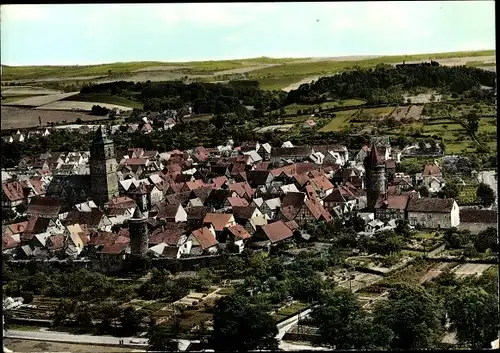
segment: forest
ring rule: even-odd
[[[335,76],[322,77],[310,84],[302,84],[298,89],[290,91],[285,101],[285,105],[296,103],[309,104],[315,104],[323,102],[329,99],[362,98],[367,99],[369,104],[379,103],[375,98],[380,95],[389,97],[389,103],[399,103],[403,93],[417,87],[439,90],[448,93],[462,94],[467,91],[479,88],[481,86],[495,87],[496,72],[462,66],[450,67],[435,65],[423,65],[417,66],[401,65],[396,68],[381,64],[374,69],[349,71]]]

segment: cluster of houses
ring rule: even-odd
[[[330,222],[336,218],[348,217],[355,211],[367,222],[366,232],[373,234],[400,219],[407,219],[412,226],[435,229],[461,226],[464,220],[484,224],[496,223],[496,215],[471,215],[474,211],[461,210],[454,199],[421,197],[416,189],[423,184],[433,191],[439,191],[445,184],[439,165],[435,163],[424,166],[422,173],[412,176],[397,172],[397,165],[401,159],[401,152],[390,147],[388,141],[380,140],[353,152],[340,145],[294,146],[288,141],[275,148],[268,143],[248,142],[236,147],[231,140],[226,145],[213,148],[198,147],[187,151],[174,150],[164,153],[136,148],[108,153],[102,169],[88,166],[94,161],[91,152],[46,153],[34,159],[24,158],[15,171],[2,171],[2,209],[12,211],[23,220],[2,225],[3,251],[17,258],[84,258],[94,254],[106,258],[122,258],[135,249],[143,248],[152,256],[171,258],[215,254],[221,249],[240,253],[246,247],[267,248],[303,236],[303,225],[312,222]],[[106,170],[108,190],[114,190],[108,200],[101,204],[92,195],[90,183],[98,178],[96,170]],[[365,189],[373,175],[382,178],[384,191],[376,194]],[[366,169],[372,167],[382,171],[375,175]],[[366,162],[375,161],[375,165]]]

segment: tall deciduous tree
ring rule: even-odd
[[[148,351],[168,351],[175,352],[179,351],[179,342],[174,340],[169,336],[167,331],[165,327],[159,326],[155,326],[149,330],[148,334],[149,342]]]
[[[499,323],[498,308],[498,297],[494,294],[489,294],[481,288],[464,287],[457,291],[453,295],[447,302],[447,310],[451,323],[455,325],[459,342],[469,344],[473,349],[490,348],[490,344],[494,339],[498,338]]]
[[[480,183],[477,189],[476,194],[477,197],[480,203],[487,207],[491,206],[495,201],[495,195],[493,190],[489,185],[484,183]]]
[[[442,329],[441,323],[439,319],[440,309],[435,298],[428,293],[420,286],[415,286],[401,285],[391,293],[387,301],[379,302],[374,311],[374,322],[390,329],[394,334],[391,344],[391,349],[426,349],[434,347],[441,337]]]
[[[276,323],[270,315],[257,306],[250,305],[246,297],[235,295],[231,295],[220,300],[215,309],[213,320],[212,346],[215,351],[233,351],[244,352],[254,350],[277,350],[278,346],[278,342],[275,337],[278,333]]]
[[[319,332],[322,342],[338,349],[387,349],[392,338],[392,332],[385,327],[377,323],[373,323],[368,318],[359,303],[357,299],[352,293],[343,291],[330,292],[324,304],[317,309],[312,314],[312,318],[319,323]]]

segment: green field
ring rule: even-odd
[[[142,103],[133,101],[125,98],[104,93],[92,93],[90,94],[81,94],[63,99],[63,101],[76,101],[91,102],[112,104],[119,105],[127,107],[142,109],[143,105]]]
[[[496,65],[496,63],[487,63],[480,61],[470,61],[472,62],[467,62],[465,66],[470,67],[495,67]]]
[[[477,199],[476,194],[477,186],[471,185],[466,185],[464,186],[460,186],[460,191],[458,199],[459,199],[459,204],[465,204],[472,203],[476,202]]]
[[[16,101],[32,97],[36,97],[38,96],[40,97],[44,95],[18,95],[16,96],[4,97],[1,101],[2,104],[15,102]]]
[[[329,123],[318,131],[322,132],[341,131],[350,125],[349,121],[351,117],[359,111],[359,109],[354,109],[352,110],[348,110],[344,111],[336,112],[336,117],[332,119]]]

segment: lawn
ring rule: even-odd
[[[488,118],[481,118],[479,123],[479,127],[478,131],[481,132],[491,132],[496,133],[497,129],[497,126],[496,119]]]
[[[362,113],[377,116],[383,117],[389,115],[394,111],[395,107],[381,107],[377,108],[373,108],[363,109],[363,107],[360,111],[360,115]]]
[[[319,130],[320,132],[341,131],[347,127],[349,126],[349,122],[350,118],[356,114],[359,110],[358,109],[354,109],[352,110],[348,110],[344,111],[336,112],[336,117],[332,119],[329,123]]]
[[[420,239],[432,239],[436,237],[436,235],[433,231],[433,233],[419,233],[415,235],[415,238]]]
[[[24,100],[22,99],[33,97],[40,97],[45,95],[18,95],[16,96],[5,97],[1,100],[1,104],[10,103],[17,101]]]
[[[92,93],[90,94],[79,94],[75,96],[70,97],[66,99],[63,99],[63,101],[74,101],[89,102],[104,103],[118,105],[133,108],[143,109],[143,104],[126,98],[108,94],[104,93]]]

